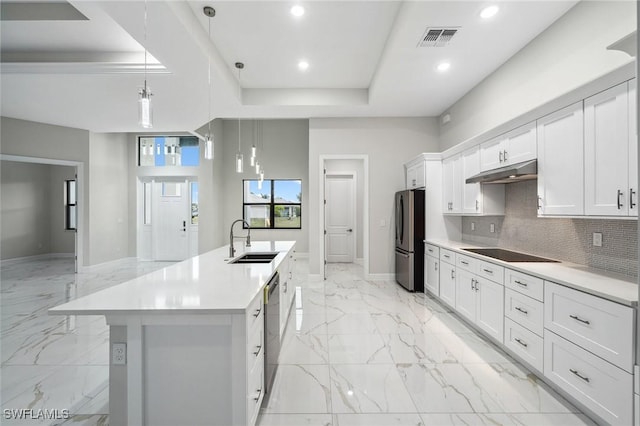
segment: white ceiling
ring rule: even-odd
[[[136,103],[138,89],[144,82],[144,44],[149,51],[148,82],[154,94],[154,131],[193,131],[207,122],[207,117],[288,118],[329,117],[438,116],[574,5],[577,1],[499,1],[500,12],[490,20],[481,20],[479,13],[490,1],[270,1],[147,1],[147,40],[144,35],[144,1],[92,1],[78,0],[69,2],[89,20],[3,20],[1,26],[2,73],[1,112],[6,116],[103,132],[138,131]],[[458,27],[458,32],[446,47],[417,47],[427,27]],[[207,114],[208,58],[211,62],[212,84],[212,113]],[[242,105],[239,101],[238,73],[233,64],[238,61],[246,63],[241,75]],[[294,18],[288,11],[297,2],[307,10],[302,18]],[[447,73],[436,72],[435,65],[444,60],[452,63]],[[217,16],[208,19],[202,12],[203,6],[214,6]],[[309,70],[300,73],[296,63],[303,58],[309,62]]]

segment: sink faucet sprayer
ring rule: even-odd
[[[234,225],[238,222],[243,222],[247,227],[248,232],[246,236],[246,247],[250,247],[251,245],[250,234],[250,230],[251,228],[248,222],[242,219],[236,219],[232,224],[230,230],[230,238],[229,257],[234,257],[235,251],[233,243],[235,238],[233,234],[233,229]]]

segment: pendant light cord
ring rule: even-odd
[[[208,62],[208,115],[207,119],[208,123],[208,135],[211,140],[211,62],[209,52],[207,52]],[[209,43],[211,40],[211,20],[209,17],[208,24],[208,29]]]
[[[238,66],[238,84],[239,102],[241,107],[242,103],[241,96],[242,96],[241,89],[242,91],[241,84],[241,74],[242,66]],[[238,153],[241,153],[241,128],[240,113],[240,109],[238,112],[238,136],[239,134],[238,141]]]
[[[147,0],[145,0],[144,5],[144,78],[145,84],[144,82],[145,87],[144,90],[146,93],[147,89],[147,46],[146,48],[147,40]]]

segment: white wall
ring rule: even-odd
[[[262,120],[263,132],[263,146],[257,157],[265,170],[265,179],[302,179],[302,229],[280,230],[271,230],[251,229],[252,240],[297,240],[296,250],[301,254],[309,251],[310,208],[309,199],[309,126],[307,120]],[[256,179],[256,175],[249,165],[250,149],[253,141],[252,120],[241,120],[242,149],[245,161],[244,174],[235,173],[235,156],[238,150],[238,120],[223,120],[224,147],[223,151],[224,161],[224,215],[225,244],[228,244],[228,233],[232,222],[243,217],[243,208],[242,179]],[[236,225],[237,234],[244,235],[239,225]]]
[[[605,50],[607,46],[636,30],[636,1],[581,1],[524,48],[447,110],[452,120],[440,128],[440,146],[442,151],[525,113],[561,95],[585,84],[633,60],[624,53]]]
[[[337,119],[310,119],[309,124],[309,193],[314,194],[309,201],[310,222],[309,235],[310,273],[317,274],[321,273],[320,232],[321,228],[318,199],[315,195],[320,193],[320,155],[354,154],[367,155],[369,164],[369,254],[370,274],[389,274],[394,272],[394,238],[392,226],[394,194],[406,186],[403,164],[423,152],[438,152],[438,128],[435,118],[365,118]],[[385,226],[380,226],[380,220],[385,220]]]
[[[363,228],[364,218],[364,160],[328,160],[324,163],[328,174],[335,172],[355,172],[356,178],[356,219],[357,223],[356,228],[356,258],[359,259],[363,258],[363,241],[364,232]]]
[[[98,133],[90,133],[90,163],[89,184],[91,196],[89,203],[91,222],[89,227],[90,241],[90,253],[89,264],[94,265],[130,256],[129,249],[129,237],[135,238],[135,232],[129,233],[129,207],[128,138],[126,134]]]

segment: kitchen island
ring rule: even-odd
[[[269,263],[243,264],[229,264],[228,245],[99,292],[69,302],[48,310],[51,315],[104,315],[110,328],[110,364],[109,385],[110,423],[121,425],[175,425],[179,424],[244,425],[255,423],[263,396],[264,370],[264,290],[271,277],[286,264],[295,247],[294,241],[256,241],[249,247],[239,244],[236,258],[245,253],[278,252],[277,256]]]

